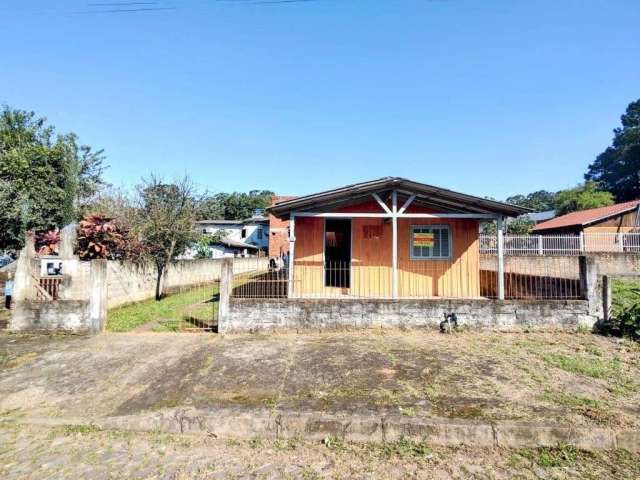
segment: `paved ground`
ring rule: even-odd
[[[136,414],[180,407],[253,409],[258,407],[296,411],[401,413],[411,416],[447,417],[494,420],[526,420],[633,428],[640,426],[640,349],[638,345],[588,334],[543,334],[467,333],[450,335],[428,332],[372,331],[344,333],[226,336],[210,334],[108,334],[92,337],[70,336],[23,336],[0,334],[0,416],[74,417],[91,418]]]
[[[61,427],[50,429],[0,424],[0,476],[3,480],[44,479],[71,480],[134,479],[193,480],[216,479],[397,479],[401,478],[422,479],[555,479],[632,480],[640,478],[640,457],[623,451],[587,453],[568,448],[511,451],[496,449],[488,450],[464,448],[431,448],[419,443],[401,442],[385,445],[351,444],[330,440],[315,443],[296,441],[226,441],[208,438],[159,434],[138,434],[121,431],[97,431],[90,427]]]

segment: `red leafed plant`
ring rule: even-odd
[[[35,248],[38,256],[53,255],[57,255],[60,239],[60,233],[58,229],[37,233],[35,237]]]
[[[81,260],[103,259],[118,260],[127,257],[127,231],[121,227],[115,219],[99,214],[89,214],[79,223],[77,240],[78,242],[78,253]]]

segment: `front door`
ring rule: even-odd
[[[325,280],[325,286],[329,287],[350,288],[351,246],[351,219],[326,219],[325,228],[324,260]]]

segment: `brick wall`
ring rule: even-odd
[[[280,219],[269,213],[269,256],[270,258],[283,256],[282,254],[289,251],[288,231],[289,225],[289,221]],[[273,196],[271,205],[284,201],[296,198],[295,196]]]

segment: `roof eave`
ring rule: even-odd
[[[514,217],[534,211],[527,208],[465,194],[434,186],[423,184],[400,178],[385,178],[377,180],[351,185],[278,203],[266,209],[273,215],[280,218],[288,218],[293,210],[302,210],[325,203],[347,196],[359,196],[389,188],[396,189],[403,186],[409,190],[414,189],[422,192],[422,196],[432,194],[436,197],[440,195],[440,202],[457,201],[461,203],[459,209],[470,208],[482,209],[487,213]],[[438,198],[433,198],[436,203]]]

